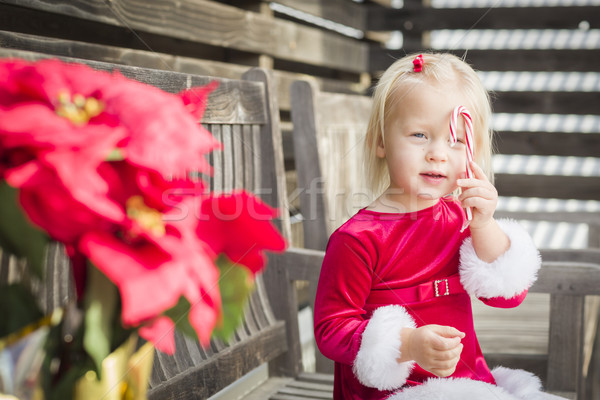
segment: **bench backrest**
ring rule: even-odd
[[[363,155],[363,144],[372,102],[369,97],[364,96],[321,92],[314,83],[306,81],[294,81],[290,90],[291,115],[293,124],[294,153],[303,223],[304,248],[324,250],[329,236],[332,232],[362,207],[370,203],[372,199],[364,178]]]
[[[202,122],[223,145],[223,150],[212,153],[209,160],[214,169],[214,175],[208,179],[211,191],[224,192],[243,187],[258,195],[267,203],[280,210],[280,219],[276,222],[285,237],[289,239],[289,218],[285,205],[286,201],[278,110],[271,79],[266,70],[256,69],[248,71],[242,80],[223,79],[76,59],[64,59],[68,61],[82,62],[101,70],[118,69],[123,75],[158,87],[172,93],[218,80],[220,86],[211,94]],[[277,358],[282,371],[288,365],[295,365],[288,357],[288,347],[300,348],[288,342],[285,323],[274,314],[265,283],[270,282],[278,289],[276,265],[269,276],[269,265],[264,275],[257,278],[255,290],[251,297],[245,313],[245,320],[229,343],[214,339],[209,348],[203,348],[195,341],[176,333],[176,352],[172,357],[157,351],[151,378],[149,397],[159,399],[208,398],[255,368]],[[59,245],[52,245],[46,263],[46,282],[38,283],[40,301],[45,304],[46,311],[62,305],[74,295],[70,278],[69,262]],[[21,275],[18,260],[3,252],[0,267],[0,279],[5,282],[28,278]],[[0,57],[15,57],[30,60],[49,57],[44,54],[0,48]]]

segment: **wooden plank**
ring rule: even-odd
[[[444,50],[462,57],[466,54],[466,61],[476,69],[484,71],[563,71],[567,72],[576,71],[587,71],[600,72],[600,53],[597,49],[557,50],[538,50],[534,49],[520,50]],[[378,46],[371,46],[369,72],[377,73],[387,69],[395,60],[404,56],[407,52],[425,50],[418,47],[406,47],[402,50],[395,50],[385,49]]]
[[[326,392],[332,392],[333,388],[330,383],[318,383],[299,380],[295,380],[287,385],[285,386],[292,388],[299,388],[309,390],[321,391]]]
[[[297,168],[298,181],[298,187],[303,189],[300,195],[300,203],[303,214],[304,246],[310,249],[324,250],[326,246],[326,214],[324,192],[321,187],[323,183],[317,138],[316,112],[314,103],[315,89],[308,81],[297,81],[292,84],[291,95],[292,122],[294,123],[294,152],[296,165],[302,165],[302,168]]]
[[[584,263],[580,263],[560,261],[549,261],[544,263],[538,274],[538,279],[529,290],[534,293],[549,293],[553,295],[571,296],[575,295],[579,296],[588,295],[600,295],[600,268],[598,264],[592,265]]]
[[[592,114],[599,114],[600,92],[560,92],[552,91],[538,92],[508,92],[496,91],[494,96],[492,105],[494,112],[511,113],[580,114],[578,115]]]
[[[326,384],[333,385],[333,376],[332,374],[310,373],[304,372],[299,375],[297,379],[301,381],[312,382]]]
[[[266,381],[250,392],[244,395],[244,400],[261,400],[270,399],[279,389],[294,380],[292,378],[280,377],[271,377]]]
[[[332,392],[326,391],[306,389],[302,388],[287,386],[279,390],[278,394],[284,394],[289,395],[298,396],[302,398],[317,399],[332,399]]]
[[[288,273],[281,261],[282,256],[277,254],[268,254],[268,267],[264,273],[263,277],[265,285],[268,289],[268,297],[275,317],[284,321],[285,323],[287,342],[287,353],[270,363],[269,370],[271,376],[296,376],[302,369],[302,348],[300,342],[298,316],[298,305],[297,296],[294,283],[290,278]]]
[[[103,0],[72,0],[69,5],[49,0],[2,0],[3,3],[91,21],[142,32],[218,47],[223,47],[251,53],[266,54],[274,57],[316,65],[326,66],[348,71],[361,72],[366,71],[367,59],[367,49],[365,44],[321,30],[247,11],[213,1],[199,0],[192,2],[181,2],[174,0],[157,0],[150,4],[143,0],[114,0],[108,3]],[[152,47],[152,42],[147,42],[148,46]]]
[[[585,134],[573,132],[517,132],[503,131],[495,135],[495,148],[497,153],[504,154],[547,155],[569,156],[580,157],[598,157],[600,154],[600,134]]]
[[[495,174],[495,185],[500,196],[539,197],[546,198],[569,199],[574,198],[582,200],[596,200],[600,199],[600,177],[572,176],[538,175]]]
[[[270,256],[278,261],[277,262],[282,268],[286,270],[291,280],[298,281],[312,281],[317,282],[319,277],[320,270],[324,255],[324,251],[302,248],[289,247],[286,251],[285,255],[274,254]]]
[[[257,161],[260,160],[261,164],[271,166],[267,168],[261,168],[260,185],[255,193],[260,196],[267,204],[280,209],[280,213],[275,223],[285,239],[289,241],[291,234],[290,228],[289,213],[282,211],[290,209],[287,200],[282,141],[280,129],[280,120],[279,109],[272,74],[269,70],[254,68],[243,75],[244,79],[263,83],[263,95],[267,105],[265,109],[269,123],[260,126],[259,146],[255,147],[260,153]]]
[[[305,0],[301,1],[293,0],[279,0],[276,2],[288,7],[331,21],[363,31],[367,30],[367,8],[361,5],[344,0]]]
[[[600,226],[600,214],[596,212],[573,212],[565,211],[561,212],[543,211],[530,212],[526,211],[506,211],[502,210],[500,211],[496,211],[494,215],[497,218],[510,218],[518,220],[537,221],[580,223]]]
[[[286,349],[285,334],[285,327],[282,321],[270,328],[264,330],[259,334],[224,350],[220,353],[215,355],[204,363],[188,369],[170,379],[167,384],[162,384],[150,389],[147,398],[164,400],[171,399],[198,398],[207,398],[260,365],[274,358]]]
[[[221,125],[222,142],[224,151],[222,151],[224,164],[223,162],[223,186],[222,191],[230,193],[234,187],[234,176],[235,172],[234,157],[234,151],[232,129],[232,125]]]
[[[410,24],[412,30],[421,32],[425,31],[445,29],[578,29],[580,21],[588,21],[593,29],[600,27],[600,8],[593,6],[554,6],[552,7],[500,7],[478,8],[422,8],[405,7],[401,9],[386,9],[379,7],[369,8],[367,23],[367,30],[376,31],[386,31],[397,30],[399,26]]]
[[[561,295],[551,295],[550,329],[548,363],[549,361],[547,390],[576,391],[578,387],[577,383],[581,372],[583,330],[584,300],[583,296]],[[551,367],[560,365],[560,369]]]

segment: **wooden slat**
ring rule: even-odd
[[[573,295],[581,296],[588,295],[600,295],[600,267],[597,265],[569,262],[559,262],[549,261],[543,263],[542,269],[540,269],[537,280],[529,290],[534,293],[547,293],[564,296]]]
[[[267,106],[265,108],[268,123],[260,126],[260,139],[256,138],[260,144],[256,148],[258,159],[262,165],[267,165],[271,167],[260,169],[260,181],[255,193],[261,197],[266,203],[281,210],[289,209],[287,198],[281,133],[279,128],[280,122],[279,109],[276,96],[276,91],[271,72],[263,69],[252,69],[243,75],[244,79],[263,83],[263,91]],[[289,217],[289,212],[281,212],[275,223],[285,239],[289,241],[291,235]]]
[[[567,72],[574,71],[591,71],[596,72],[600,71],[600,53],[597,49],[559,50],[538,50],[534,49],[520,50],[451,50],[446,50],[462,58],[466,53],[466,61],[476,69],[484,71],[563,71]],[[385,70],[397,59],[401,58],[409,51],[419,51],[423,48],[415,47],[406,47],[402,50],[393,50],[385,49],[374,45],[371,49],[369,71],[373,73]]]
[[[218,47],[224,47],[252,53],[265,54],[283,59],[317,65],[322,65],[355,72],[364,72],[367,64],[367,53],[365,44],[331,33],[247,11],[213,1],[199,0],[192,2],[180,2],[173,0],[159,0],[149,3],[144,0],[114,0],[107,3],[103,0],[78,0],[65,4],[49,0],[31,1],[3,0],[2,3],[35,9],[49,13],[48,18],[55,14],[91,21],[142,32]],[[153,41],[145,41],[152,49]]]
[[[551,295],[551,304],[549,348],[549,361],[547,390],[565,390],[576,391],[578,387],[578,381],[581,370],[583,331],[584,300],[583,296],[557,295]],[[596,291],[597,293],[600,282],[596,281]],[[554,365],[562,368],[550,368]]]
[[[600,199],[600,177],[572,176],[536,175],[529,175],[495,174],[495,185],[500,196],[539,197],[546,198],[569,199],[574,198],[582,200],[596,200]]]
[[[329,374],[313,373],[306,373],[306,372],[300,374],[297,379],[301,381],[320,383],[333,385],[333,375]]]
[[[286,386],[279,391],[277,395],[272,397],[272,399],[277,399],[281,395],[288,395],[297,396],[304,399],[308,398],[311,399],[332,399],[332,393],[325,391],[313,390],[301,388]]]
[[[174,377],[167,384],[163,384],[151,389],[147,398],[161,400],[191,398],[207,398],[260,365],[271,360],[281,353],[286,348],[285,337],[285,327],[282,321],[270,328],[263,330],[260,334],[252,337],[231,347],[212,357],[203,364],[190,368]]]
[[[570,262],[588,264],[595,264],[600,265],[600,248],[589,248],[585,249],[541,249],[540,252],[543,260],[551,262]]]
[[[504,131],[498,133],[495,137],[495,146],[497,153],[504,154],[549,155],[583,157],[598,157],[600,154],[600,134],[594,134],[570,132],[566,133],[562,132],[514,132]]]
[[[346,0],[305,0],[301,1],[293,0],[279,0],[276,2],[281,4],[300,11],[331,21],[363,31],[367,30],[367,8],[361,5],[350,2]]]
[[[591,114],[591,115],[600,113],[599,105],[600,103],[600,92],[505,92],[497,91],[494,96],[492,105],[494,112],[507,113],[534,113],[557,114],[581,114],[579,115]]]
[[[281,268],[285,269],[289,275],[289,279],[297,281],[317,281],[319,276],[320,270],[324,255],[323,251],[301,248],[297,248],[289,247],[284,255],[274,254],[269,257],[276,259]]]
[[[324,192],[320,186],[322,182],[322,172],[319,158],[319,152],[316,133],[317,131],[315,103],[314,105],[315,89],[308,81],[297,81],[292,84],[291,95],[292,121],[297,121],[294,125],[294,151],[296,164],[303,168],[297,168],[298,180],[298,187],[303,189],[300,198],[301,207],[305,215],[303,223],[304,233],[304,247],[312,249],[324,250],[326,245],[325,231],[327,233]]]
[[[211,156],[213,171],[211,182],[211,191],[222,191],[225,189],[223,184],[224,178],[224,159],[222,151],[215,151],[211,153]],[[210,130],[214,138],[223,144],[223,139],[221,131],[221,125],[215,124],[210,126]]]
[[[562,212],[542,211],[537,211],[533,212],[527,211],[511,211],[501,210],[494,213],[495,218],[510,218],[518,220],[535,221],[562,222],[581,224],[600,225],[600,214],[596,212],[588,212],[582,211],[578,212],[560,211]]]
[[[589,21],[591,29],[600,27],[600,7],[589,6],[524,7],[456,8],[447,9],[435,8],[411,8],[410,2],[406,2],[409,6],[401,9],[386,9],[378,7],[371,8],[368,14],[367,30],[376,31],[387,31],[396,30],[410,21],[412,31],[425,31],[445,29],[578,29],[580,21]]]
[[[222,137],[222,142],[223,146],[226,151],[223,151],[223,185],[222,190],[225,192],[231,192],[234,187],[234,175],[235,171],[234,166],[234,150],[232,134],[232,129],[231,125],[222,125],[221,129]]]

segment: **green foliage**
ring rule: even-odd
[[[46,248],[50,238],[43,232],[35,227],[26,219],[17,199],[17,189],[10,186],[4,181],[0,181],[0,245],[3,249],[20,257],[26,257],[34,273],[40,278],[42,278],[43,265]]]
[[[88,270],[87,288],[85,298],[85,325],[83,344],[85,350],[92,358],[95,361],[97,373],[101,373],[102,361],[112,352],[111,345],[115,322],[115,315],[119,316],[118,303],[118,294],[117,289],[111,281],[95,267],[91,266]],[[120,325],[119,320],[116,325]]]
[[[27,326],[41,319],[43,315],[38,306],[34,297],[27,288],[20,284],[10,284],[12,285],[0,286],[0,320],[0,339],[12,333],[17,332]]]
[[[222,255],[217,259],[217,265],[220,271],[219,287],[222,300],[222,322],[214,329],[213,336],[225,340],[229,340],[243,320],[244,309],[250,295],[254,287],[254,283],[253,278],[250,272],[245,266],[232,263],[226,256]]]
[[[191,305],[185,297],[181,296],[177,304],[173,307],[165,312],[165,315],[171,319],[175,323],[176,329],[180,331],[184,334],[193,339],[198,340],[198,337],[196,333],[189,320],[189,313]]]

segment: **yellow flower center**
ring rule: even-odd
[[[104,108],[104,103],[93,97],[87,97],[87,98],[80,94],[71,95],[68,91],[64,90],[58,94],[58,104],[56,108],[56,114],[71,121],[74,125],[84,125],[92,118],[101,114]]]
[[[138,223],[143,228],[149,231],[154,235],[158,237],[165,235],[165,226],[162,218],[162,214],[158,211],[145,205],[142,196],[136,195],[128,199],[126,204],[127,216]]]

